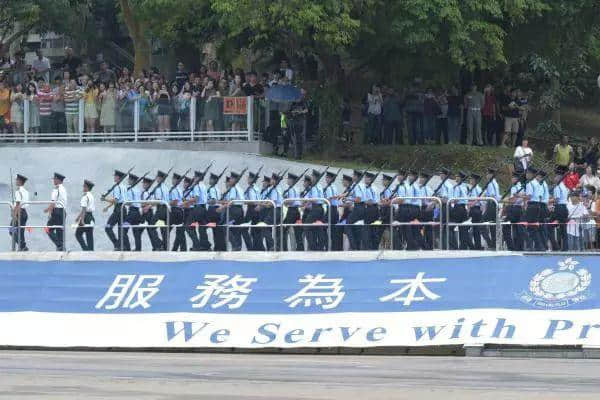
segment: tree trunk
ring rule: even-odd
[[[151,57],[150,44],[145,35],[145,26],[143,22],[138,20],[135,15],[128,0],[119,0],[120,5],[123,13],[124,19],[134,46],[135,58],[134,74],[136,75],[144,69],[149,69],[151,61]]]

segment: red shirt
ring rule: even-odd
[[[484,105],[482,111],[482,115],[488,117],[493,117],[494,115],[494,106],[496,103],[496,99],[494,94],[486,94],[484,98]]]
[[[580,178],[578,173],[576,172],[568,172],[564,179],[564,183],[566,187],[570,190],[573,190],[579,183]]]

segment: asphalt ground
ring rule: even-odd
[[[418,399],[422,400],[475,399],[598,399],[600,392],[600,360],[479,358],[447,357],[288,355],[169,353],[151,353],[11,351],[0,351],[0,399],[186,399],[203,400],[248,399],[252,400],[331,399]]]

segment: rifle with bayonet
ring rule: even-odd
[[[195,185],[192,185],[184,192],[182,197],[185,198],[193,191],[195,187],[199,185],[199,183],[203,180],[198,179],[194,184]],[[213,164],[215,162],[211,161],[210,163],[203,172],[202,175],[203,179],[204,178]]]
[[[189,168],[181,177],[177,183],[177,184],[172,185],[172,186],[169,191],[169,196],[175,188],[185,179],[187,175],[191,170],[191,168]]]
[[[126,189],[129,190],[133,188],[147,176],[150,172],[151,171],[148,171],[141,177],[136,180],[136,182],[131,185]]]
[[[379,170],[373,178],[370,184],[365,187],[370,188],[375,181],[377,180],[378,176],[382,173],[383,169],[387,164],[387,162],[385,162],[380,168]]]
[[[309,168],[307,168],[295,181],[293,185],[291,185],[283,192],[282,196],[284,199],[289,192],[304,176],[309,170]]]
[[[441,189],[445,183],[450,177],[451,176],[447,175],[446,178],[445,177],[434,191],[432,195],[433,197],[437,197],[436,196]]]
[[[324,195],[332,184],[334,184],[337,178],[341,172],[342,170],[342,168],[340,168],[334,176],[331,181],[323,190]]]
[[[221,201],[223,201],[228,194],[235,185],[231,185],[222,195],[221,197]],[[238,183],[241,180],[248,169],[249,168],[245,168],[241,173],[238,179]]]
[[[362,180],[368,171],[374,163],[373,161],[363,172],[356,181],[347,188],[340,196],[340,198],[346,198],[355,188]]]
[[[249,184],[247,188],[244,193],[244,195],[246,198],[248,194],[250,189],[255,185],[260,176],[260,174],[264,166],[265,165],[261,165],[261,167],[259,168],[251,182]]]
[[[265,199],[269,199],[272,192],[279,184],[287,172],[288,172],[290,168],[288,168],[281,174],[277,174],[277,182],[273,184],[265,196]]]
[[[400,175],[398,174],[397,174],[393,176],[390,182],[380,193],[380,198],[384,195],[386,191],[390,188],[393,183],[397,178]],[[400,183],[397,185],[396,192],[399,187],[400,185]],[[392,193],[394,193],[393,191]]]
[[[209,186],[207,190],[207,193],[210,193],[210,190],[216,186],[220,180],[221,178],[225,173],[228,168],[228,166],[227,165],[217,177],[214,183]],[[216,199],[214,199],[215,201],[216,203]],[[214,204],[213,202],[212,204]]]
[[[328,170],[329,168],[329,166],[327,166],[319,175],[317,179],[308,187],[300,194],[300,198],[302,198],[306,195],[317,185]],[[306,173],[306,172],[307,171],[303,172]]]
[[[149,194],[148,197],[149,200],[154,194],[160,185],[161,184],[157,184]],[[161,183],[165,181],[174,167],[171,167],[167,172],[162,182]]]
[[[480,175],[479,179],[477,179],[474,185],[468,190],[467,195],[470,196],[472,192],[477,186],[481,180],[481,176]],[[487,186],[486,187],[487,189]]]
[[[111,193],[113,189],[119,185],[122,181],[123,180],[119,180],[119,182],[117,182],[105,193],[101,196],[101,200],[103,201],[107,201],[104,199]],[[131,173],[135,167],[135,166],[131,168],[130,168],[125,175],[125,177],[129,175],[129,173]]]

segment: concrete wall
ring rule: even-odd
[[[168,147],[190,147],[189,144],[154,143],[153,145],[140,144],[135,146],[105,145],[82,145],[10,146],[0,148],[0,201],[10,201],[10,192],[9,169],[13,168],[13,174],[20,173],[30,178],[26,186],[33,200],[43,201],[49,200],[52,189],[51,177],[55,171],[66,176],[65,184],[68,194],[68,210],[67,225],[71,225],[79,211],[79,202],[81,197],[83,180],[88,179],[97,184],[93,191],[96,199],[96,221],[95,238],[97,250],[112,250],[112,246],[106,237],[103,227],[110,214],[103,214],[99,196],[112,186],[114,168],[126,171],[135,165],[134,172],[140,175],[149,170],[154,177],[157,169],[167,170],[174,165],[174,172],[182,173],[189,168],[195,170],[204,168],[211,159],[215,161],[212,171],[220,171],[227,165],[238,172],[247,167],[254,172],[264,163],[263,174],[270,174],[276,171],[280,172],[289,167],[291,172],[300,173],[307,167],[323,168],[320,166],[266,157],[255,154],[225,151],[169,149]],[[28,247],[33,251],[49,251],[55,250],[41,228],[27,234]],[[30,219],[27,225],[45,225],[48,217],[42,213],[43,208],[31,206],[29,211]],[[0,251],[9,251],[10,241],[6,229],[0,229]],[[79,250],[72,228],[67,228],[67,250]],[[0,225],[8,225],[9,221],[8,207],[0,205]],[[150,248],[144,233],[144,249]],[[341,189],[341,176],[337,183]],[[348,169],[343,173],[351,173]],[[379,180],[376,186],[380,186]]]

